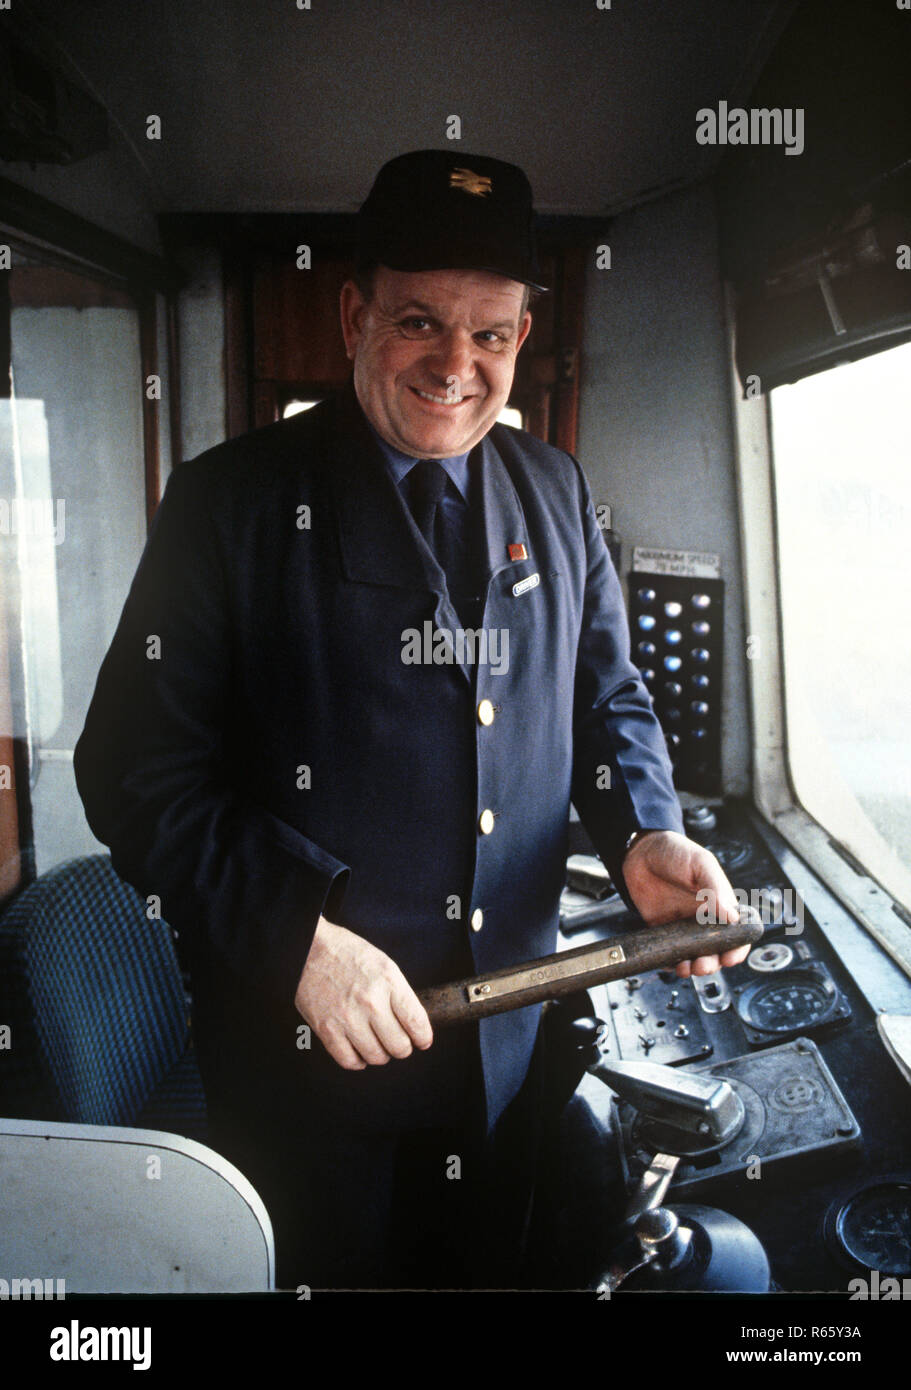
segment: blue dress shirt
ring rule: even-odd
[[[442,497],[442,505],[447,514],[447,518],[453,522],[457,528],[464,524],[464,510],[470,501],[471,483],[468,462],[470,451],[453,457],[437,460],[448,474],[458,493],[458,498],[448,491]],[[404,480],[420,457],[413,457],[400,452],[387,443],[370,423],[371,429],[384,456],[392,479],[400,489]]]

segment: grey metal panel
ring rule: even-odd
[[[65,1292],[151,1294],[265,1292],[274,1287],[274,1249],[271,1222],[262,1200],[244,1176],[216,1152],[193,1141],[159,1131],[4,1119],[0,1121],[0,1278],[40,1280],[64,1281]]]

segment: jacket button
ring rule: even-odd
[[[479,820],[479,828],[482,834],[489,835],[492,831],[494,827],[494,813],[489,809],[484,809],[481,814]]]
[[[477,710],[477,714],[480,724],[484,726],[489,726],[494,722],[495,714],[494,706],[490,700],[485,698],[480,701]]]
[[[479,932],[483,926],[483,911],[479,908],[472,913],[470,921],[471,929],[475,932]]]

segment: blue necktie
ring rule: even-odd
[[[445,573],[450,598],[465,627],[476,627],[480,602],[477,566],[474,561],[469,510],[444,467],[436,460],[419,460],[406,475],[407,498],[413,516],[426,542]],[[443,506],[443,499],[447,492],[450,498],[457,501],[461,523],[452,515],[456,508]]]

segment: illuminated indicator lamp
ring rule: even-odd
[[[655,643],[644,641],[638,644],[637,649],[639,656],[646,658],[656,655],[656,648]]]
[[[648,668],[644,668],[640,671],[643,681],[647,684],[654,682],[656,673],[655,673],[654,669]]]
[[[710,654],[708,650],[704,648],[695,648],[690,653],[692,660],[699,664],[706,664],[710,659]]]
[[[648,631],[654,628],[656,624],[656,618],[652,615],[640,615],[638,619],[638,625],[641,630]]]
[[[666,682],[664,688],[665,694],[670,698],[679,698],[683,693],[683,688],[678,682]]]
[[[691,676],[691,682],[693,686],[701,690],[709,689],[710,683],[710,677],[703,673],[696,673]]]
[[[677,748],[680,744],[680,736],[675,733],[670,733],[666,735],[666,742],[671,746]]]
[[[676,629],[669,629],[665,631],[664,636],[665,642],[670,645],[678,645],[682,640],[682,633]]]
[[[709,595],[703,594],[694,594],[691,598],[691,603],[693,607],[702,610],[707,609],[711,603],[711,599]]]
[[[704,637],[709,635],[710,629],[710,623],[703,621],[692,622],[691,629],[694,634],[695,635]]]
[[[683,610],[682,603],[675,601],[669,601],[664,604],[664,612],[667,617],[672,618],[676,618],[680,616]]]
[[[644,587],[637,590],[637,596],[640,601],[644,603],[652,603],[656,598],[656,593],[652,588]]]
[[[707,730],[702,726],[696,726],[690,730],[690,736],[696,740],[704,740],[707,736]]]
[[[693,701],[690,707],[693,714],[699,717],[706,717],[709,713],[709,704],[703,701]]]
[[[666,655],[663,660],[664,669],[671,672],[677,672],[682,666],[682,658],[676,655]]]

